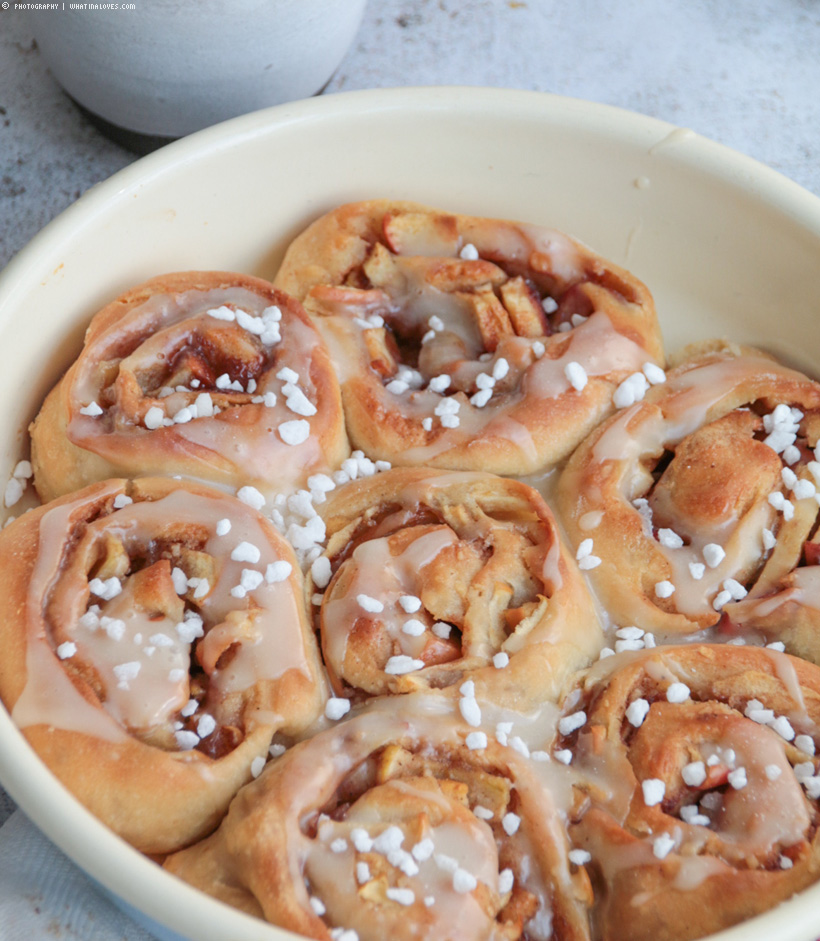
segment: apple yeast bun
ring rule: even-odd
[[[221,827],[210,838],[165,860],[165,868],[203,891],[274,924],[315,939],[352,938],[367,941],[415,939],[474,941],[582,941],[589,938],[586,907],[590,888],[583,871],[571,873],[560,803],[549,786],[553,762],[535,762],[491,739],[477,749],[468,743],[475,731],[454,714],[452,697],[426,693],[371,701],[363,713],[298,744],[271,763],[261,777],[238,793]]]
[[[167,853],[202,837],[217,825],[235,792],[263,765],[274,733],[292,737],[306,728],[320,713],[328,696],[318,653],[304,610],[302,577],[291,549],[263,516],[235,498],[206,486],[160,478],[103,481],[24,514],[0,533],[0,697],[24,735],[52,772],[99,818],[136,847],[148,853]]]
[[[249,484],[266,493],[301,486],[308,475],[337,465],[349,452],[343,422],[339,388],[325,346],[300,305],[264,280],[241,274],[210,271],[167,274],[127,291],[92,318],[81,354],[47,398],[31,429],[35,487],[44,502],[100,479],[162,473],[211,482],[235,490]]]
[[[558,506],[568,534],[603,603],[615,621],[667,636],[695,632],[719,623],[720,636],[728,639],[739,630],[755,630],[768,640],[785,642],[791,651],[820,661],[817,608],[820,604],[816,487],[820,471],[814,452],[820,438],[820,385],[757,351],[715,344],[670,371],[665,383],[653,387],[642,401],[620,411],[595,430],[573,454],[558,483]]]
[[[522,482],[477,472],[451,472],[425,468],[397,468],[338,487],[320,508],[327,528],[327,548],[312,565],[308,582],[327,667],[335,693],[353,698],[451,686],[472,678],[480,695],[522,712],[559,697],[571,674],[589,663],[602,648],[603,637],[590,594],[574,560],[563,545],[554,517],[539,493]]]
[[[820,878],[820,777],[815,753],[820,737],[820,668],[771,649],[694,644],[610,657],[588,673],[555,746],[571,755],[580,807],[569,835],[576,848],[587,855],[594,896],[593,923],[600,941],[688,941],[722,929],[767,910]]]
[[[612,409],[613,391],[631,374],[646,382],[641,369],[656,370],[664,355],[650,291],[634,277],[560,232],[527,224],[462,216],[406,202],[376,200],[342,206],[317,220],[290,245],[274,284],[301,299],[328,341],[342,384],[346,424],[352,443],[371,457],[402,465],[421,465],[509,474],[529,474],[563,459]]]

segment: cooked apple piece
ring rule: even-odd
[[[411,212],[385,213],[383,221],[383,233],[388,246],[394,253],[402,255],[437,256],[455,255],[458,250],[460,242],[456,219],[451,215]]]
[[[375,243],[363,265],[363,270],[372,286],[386,290],[391,294],[399,294],[404,289],[405,279],[394,261],[394,257],[388,249],[380,243]]]
[[[460,297],[467,301],[472,307],[475,320],[485,349],[489,352],[494,352],[503,337],[513,335],[514,331],[508,312],[495,295],[490,285],[487,285],[471,294],[459,293]]]
[[[371,368],[383,377],[387,378],[395,375],[398,367],[398,352],[395,341],[385,328],[374,328],[363,331],[363,337]]]
[[[530,287],[522,277],[516,277],[506,282],[500,286],[501,299],[507,311],[515,333],[520,336],[530,338],[548,336],[552,333],[548,321],[536,292]]]

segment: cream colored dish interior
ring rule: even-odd
[[[7,476],[27,447],[25,427],[62,369],[75,357],[89,316],[124,289],[165,271],[214,268],[272,277],[288,241],[319,214],[343,202],[376,197],[405,198],[459,212],[528,221],[568,231],[643,280],[654,295],[668,351],[699,338],[724,335],[765,348],[816,377],[820,358],[820,201],[773,172],[683,129],[614,109],[528,92],[429,88],[352,93],[287,105],[234,120],[182,141],[143,160],[91,191],[43,232],[0,274],[0,376],[6,405],[0,425],[1,472]],[[4,786],[41,828],[97,881],[163,928],[197,941],[294,937],[206,898],[168,875],[106,830],[47,773],[4,713],[0,711],[0,777]],[[713,937],[727,940],[777,937],[783,941],[811,941],[816,935],[819,885],[776,910]]]

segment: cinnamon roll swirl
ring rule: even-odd
[[[558,504],[567,532],[604,605],[616,621],[666,635],[692,633],[719,624],[719,636],[728,639],[740,629],[756,630],[763,639],[785,641],[794,652],[820,661],[816,629],[820,582],[816,579],[819,465],[814,452],[820,438],[820,384],[758,352],[718,345],[671,370],[665,382],[652,388],[643,400],[617,413],[592,433],[571,458],[559,481]]]
[[[722,645],[693,645],[615,656],[598,664],[583,681],[580,699],[574,700],[557,747],[571,756],[583,801],[569,835],[585,856],[594,891],[593,925],[601,941],[688,941],[727,927],[773,907],[820,878],[820,777],[815,753],[820,735],[820,671],[815,665],[773,650]]]
[[[343,206],[314,222],[290,247],[274,283],[302,300],[328,340],[340,374],[347,427],[354,446],[375,458],[402,465],[423,465],[506,474],[529,474],[563,459],[612,408],[612,392],[626,376],[663,360],[662,347],[653,303],[647,288],[631,275],[560,232],[531,225],[452,214],[405,202],[377,200]]]
[[[96,815],[137,848],[150,853],[169,852],[202,837],[217,825],[235,792],[263,765],[273,735],[296,736],[319,715],[327,696],[317,649],[304,612],[302,578],[292,551],[267,520],[240,501],[205,486],[145,477],[132,483],[121,480],[101,482],[25,514],[0,533],[0,696],[28,741],[52,771]]]
[[[445,472],[422,468],[400,468],[339,487],[321,509],[327,528],[327,549],[312,565],[309,582],[327,670],[336,694],[354,698],[449,686],[471,677],[481,695],[522,711],[548,699],[555,700],[572,672],[588,664],[601,648],[602,636],[592,601],[575,563],[563,545],[552,513],[536,490],[520,482],[473,472]]]
[[[337,465],[349,452],[344,429],[339,388],[325,346],[299,304],[262,280],[237,273],[188,272],[163,275],[125,293],[94,316],[81,354],[49,396],[31,429],[35,486],[44,502],[100,479],[162,473],[207,481],[236,490],[249,484],[266,493],[300,486],[308,475]]]
[[[261,777],[238,794],[218,832],[197,845],[167,858],[166,869],[225,902],[310,938],[355,937],[361,940],[443,938],[561,941],[588,939],[585,907],[589,889],[583,871],[572,873],[566,854],[566,835],[556,802],[535,763],[491,740],[478,750],[465,744],[472,729],[453,716],[451,699],[433,694],[374,701],[364,713],[301,743],[270,764]]]

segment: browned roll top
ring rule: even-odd
[[[44,501],[104,478],[164,473],[212,482],[235,490],[250,484],[267,494],[302,486],[309,475],[335,466],[349,454],[342,416],[339,386],[323,342],[299,303],[259,278],[227,272],[185,272],[160,276],[123,294],[92,318],[82,352],[49,396],[32,427],[32,459],[38,493]]]
[[[26,514],[0,533],[0,637],[4,652],[0,668],[0,696],[36,752],[76,796],[114,830],[145,852],[164,853],[201,837],[219,822],[234,794],[266,756],[273,734],[295,735],[315,719],[327,698],[319,660],[303,607],[303,582],[292,551],[267,520],[238,500],[204,486],[147,477],[132,484],[118,479],[96,484]]]
[[[701,937],[767,910],[816,880],[820,872],[820,840],[818,836],[820,786],[815,751],[820,732],[820,670],[814,665],[777,651],[747,647],[693,645],[611,657],[589,672],[571,718],[556,746],[571,752],[579,797],[570,836],[573,843],[592,855],[587,867],[594,888],[593,924],[602,941],[627,938],[679,941]]]
[[[588,573],[605,606],[618,625],[635,625],[662,635],[680,635],[719,625],[717,636],[729,640],[741,630],[761,639],[785,642],[789,651],[820,661],[817,635],[820,588],[817,523],[820,468],[813,452],[820,439],[820,385],[757,351],[723,347],[697,356],[670,371],[665,383],[652,388],[643,401],[619,412],[595,430],[574,453],[560,479],[557,504],[573,545],[599,562]]]
[[[314,590],[319,572],[324,593],[315,607],[325,661],[336,693],[354,698],[449,686],[471,678],[481,694],[522,711],[557,697],[573,672],[589,663],[603,643],[591,598],[573,560],[564,548],[553,516],[538,492],[523,483],[487,474],[404,468],[392,470],[339,488],[322,508],[328,534],[327,550],[312,567]]]
[[[369,456],[404,465],[423,465],[511,474],[530,473],[558,462],[612,409],[612,391],[628,375],[663,357],[653,302],[644,284],[562,233],[522,223],[468,217],[408,203],[378,200],[343,206],[320,218],[292,243],[274,283],[301,299],[328,341],[342,382],[346,422],[352,442]]]
[[[166,868],[200,889],[284,928],[324,941],[343,931],[355,931],[360,941],[396,938],[583,941],[588,935],[583,902],[587,885],[582,874],[571,875],[566,857],[566,835],[548,789],[521,756],[492,742],[479,752],[464,745],[470,728],[445,711],[448,699],[437,694],[416,694],[396,700],[376,700],[361,714],[290,749],[237,797],[220,829],[210,838],[166,860]]]

